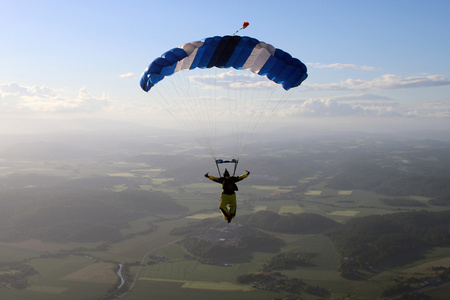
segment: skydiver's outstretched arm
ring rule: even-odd
[[[248,170],[244,170],[247,172],[241,175],[237,178],[236,182],[240,181],[246,178],[247,178],[250,173]]]
[[[215,181],[213,182],[221,183],[220,178],[218,178],[212,175],[211,174],[210,176],[208,171],[204,176],[210,180]]]

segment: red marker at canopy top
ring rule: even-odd
[[[243,24],[241,28],[236,31],[233,35],[233,36],[237,34],[240,30],[244,29],[249,26],[249,22],[243,22]]]

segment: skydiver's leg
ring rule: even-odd
[[[229,217],[229,213],[223,197],[224,195],[222,194],[220,198],[220,202],[218,203],[220,203],[219,208],[221,211],[223,215],[225,220],[227,220]]]
[[[230,221],[231,219],[231,215],[230,211],[228,207],[230,204],[230,202],[232,195],[230,195],[222,194],[220,200],[220,204],[219,208],[221,211],[224,217],[224,219]]]
[[[233,194],[231,198],[230,199],[230,204],[229,202],[230,210],[229,210],[231,218],[234,218],[236,214],[237,207],[236,194]]]

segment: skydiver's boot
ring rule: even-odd
[[[235,216],[235,214],[231,213],[230,214],[228,220],[227,218],[228,222],[229,224],[231,221]]]
[[[231,218],[232,218],[224,209],[220,208],[221,211],[224,217],[224,219],[228,221],[229,224],[231,222]]]

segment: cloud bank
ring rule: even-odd
[[[367,65],[360,66],[353,64],[334,63],[334,64],[313,63],[307,63],[307,66],[310,67],[321,69],[325,69],[330,68],[328,69],[343,70],[351,70],[372,71],[377,69],[375,67],[365,66]]]
[[[398,101],[394,98],[376,94],[382,90],[384,95],[389,95],[389,90],[429,88],[450,86],[450,79],[441,75],[430,75],[403,77],[391,74],[386,74],[371,80],[349,79],[334,83],[311,83],[307,79],[300,88],[301,93],[294,92],[299,96],[291,98],[279,112],[281,116],[337,117],[342,116],[377,117],[406,117],[410,118],[429,117],[450,118],[450,106],[449,101],[428,99],[417,101]],[[126,101],[111,101],[110,97],[104,93],[99,96],[92,95],[85,87],[81,88],[76,95],[69,96],[67,91],[43,86],[24,86],[17,83],[0,84],[0,113],[89,113],[105,111],[143,112],[142,103]],[[233,88],[238,90],[256,88],[261,94],[266,95],[265,85],[261,85],[261,79],[266,83],[272,83],[263,77],[247,72],[237,72],[238,77],[230,81],[228,77],[234,70],[219,74],[205,76],[189,75],[190,85],[201,84],[201,89],[207,89],[223,87]],[[319,93],[307,98],[308,92],[324,92],[340,91],[329,97],[318,97]],[[357,66],[341,64],[334,64],[327,67],[344,68],[362,68]],[[123,78],[131,78],[136,75],[130,72],[119,76]],[[148,111],[158,111],[156,104],[146,107]],[[225,96],[217,94],[216,97]]]
[[[106,107],[112,105],[108,95],[104,94],[99,97],[94,96],[89,93],[85,87],[81,88],[78,93],[75,97],[66,96],[62,90],[57,90],[43,86],[31,86],[33,87],[22,86],[16,83],[0,84],[0,112],[11,112],[15,113],[22,112],[41,112],[68,113],[72,112],[83,113],[96,112],[101,110]]]
[[[316,99],[315,98],[304,100],[302,103],[288,104],[279,112],[283,116],[295,117],[299,116],[304,117],[346,117],[350,116],[369,117],[396,117],[405,115],[398,106],[398,104],[390,100],[380,97],[374,102],[375,97],[374,95],[361,94],[359,95],[352,95],[347,97],[343,97]],[[372,100],[367,100],[371,98]]]
[[[379,90],[398,89],[421,88],[427,87],[450,86],[450,78],[447,78],[441,75],[417,76],[413,77],[403,77],[391,74],[386,74],[378,78],[372,80],[350,79],[345,80],[338,83],[324,84],[310,84],[306,82],[302,85],[308,87],[309,90],[316,91],[356,91]]]

